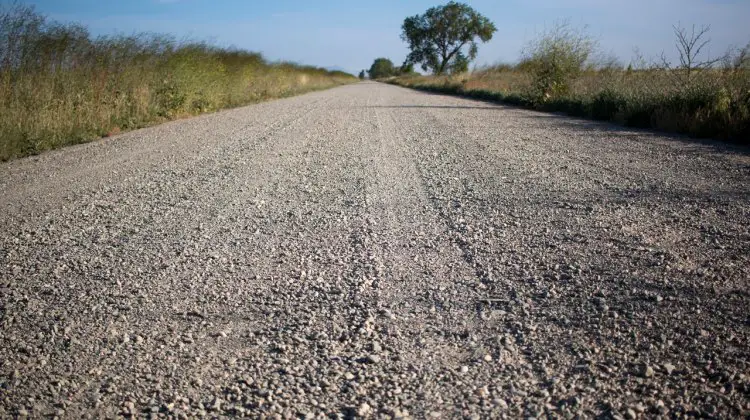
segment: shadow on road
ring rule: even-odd
[[[438,105],[409,105],[374,105],[361,107],[365,109],[406,109],[485,110],[501,110],[508,108],[530,111],[528,115],[519,116],[521,119],[549,121],[554,124],[563,126],[567,128],[586,132],[590,134],[610,135],[614,134],[621,137],[634,139],[648,137],[658,137],[680,142],[688,146],[697,146],[702,148],[695,150],[699,153],[705,153],[705,147],[721,153],[731,153],[745,155],[750,155],[750,147],[725,142],[720,140],[708,139],[700,139],[678,134],[649,129],[623,126],[607,121],[597,121],[553,113],[547,113],[499,104],[494,106]]]
[[[443,106],[435,105],[394,105],[390,106],[366,106],[362,108],[377,108],[394,109],[415,108],[438,109],[467,109],[490,110],[497,110],[503,108],[500,106],[457,106],[447,105]]]
[[[528,115],[523,115],[521,119],[545,121],[581,132],[603,136],[615,135],[619,137],[634,139],[653,137],[665,139],[681,143],[689,148],[680,152],[684,153],[705,154],[706,149],[719,153],[726,153],[744,155],[750,155],[750,147],[715,139],[696,138],[682,134],[667,132],[654,129],[623,126],[612,122],[591,120],[555,113],[544,113],[540,111],[533,111]]]
[[[564,127],[593,132],[600,132],[615,133],[629,137],[656,136],[676,141],[684,144],[710,148],[719,153],[728,153],[744,155],[750,155],[750,147],[724,140],[714,139],[700,139],[685,135],[648,128],[641,128],[624,126],[608,121],[599,121],[566,115],[561,113],[540,111],[495,101],[458,95],[453,95],[437,92],[433,92],[416,89],[410,89],[426,95],[458,99],[488,104],[488,106],[462,106],[448,105],[444,106],[426,105],[373,106],[364,107],[366,108],[381,108],[406,109],[411,108],[456,109],[499,110],[512,109],[527,111],[537,115],[528,115],[523,118],[546,120],[553,121]]]

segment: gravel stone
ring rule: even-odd
[[[674,370],[676,369],[675,365],[674,365],[670,363],[666,363],[662,365],[664,369],[668,375],[671,375]]]
[[[0,418],[58,416],[65,418],[165,417],[338,418],[362,417],[425,418],[499,418],[750,417],[749,333],[747,309],[750,305],[750,150],[744,148],[411,90],[372,81],[172,122],[0,164]]]
[[[628,408],[626,412],[626,416],[625,417],[632,420],[637,419],[637,415],[635,411],[631,408]]]
[[[357,415],[361,417],[365,417],[370,415],[372,412],[372,408],[366,403],[362,403],[357,410]]]

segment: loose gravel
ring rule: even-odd
[[[696,141],[372,83],[362,83],[167,124],[0,165],[0,416],[119,417],[267,416],[280,418],[369,417],[399,418],[586,417],[634,418],[664,416],[748,417],[750,411],[750,151],[717,143]]]

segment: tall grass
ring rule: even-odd
[[[566,92],[539,100],[532,75],[521,70],[489,68],[470,74],[439,77],[433,76],[413,76],[390,79],[391,83],[413,88],[507,103],[545,111],[561,112],[580,117],[609,121],[628,126],[653,129],[686,134],[697,137],[721,139],[742,144],[750,144],[750,71],[746,69],[708,69],[696,72],[686,84],[679,70],[592,70],[585,72],[573,81]]]
[[[93,37],[83,26],[50,21],[30,7],[16,3],[9,6],[0,5],[0,160],[23,156],[69,144],[84,142],[124,130],[146,126],[157,122],[338,85],[356,80],[353,76],[345,73],[291,63],[270,63],[257,53],[234,49],[221,48],[200,42],[178,41],[169,35],[149,34]]]

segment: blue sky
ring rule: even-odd
[[[219,45],[234,46],[261,52],[271,60],[284,59],[317,66],[338,67],[353,73],[369,67],[374,58],[384,56],[399,64],[407,54],[406,46],[400,39],[400,25],[405,17],[424,12],[427,8],[446,2],[417,0],[409,1],[385,0],[364,2],[353,0],[308,1],[298,0],[113,0],[26,0],[41,12],[57,20],[82,22],[95,34],[147,32],[166,32],[177,36],[210,41]],[[663,51],[671,58],[675,58],[672,25],[680,22],[684,25],[711,25],[710,54],[719,55],[731,45],[745,46],[750,40],[750,0],[479,0],[466,2],[493,21],[499,29],[492,41],[480,47],[477,63],[512,62],[518,59],[520,50],[536,33],[560,19],[568,19],[577,26],[588,25],[590,34],[598,38],[602,49],[618,56],[625,63],[629,62],[636,46],[648,58],[657,56]]]

